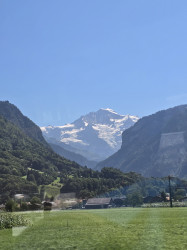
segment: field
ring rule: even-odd
[[[0,230],[0,249],[86,249],[152,249],[187,249],[187,208],[123,208],[119,209],[87,210],[66,210],[47,212],[39,212],[23,213],[30,221],[30,225],[21,233],[20,229],[12,229]]]

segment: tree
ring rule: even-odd
[[[177,189],[174,194],[174,198],[175,200],[179,200],[183,198],[185,195],[186,197],[186,190],[184,189]]]
[[[162,198],[165,203],[166,201],[166,194],[163,190],[161,193],[161,198]]]
[[[40,198],[39,198],[35,196],[33,196],[31,200],[30,201],[30,202],[32,205],[37,204],[41,204],[41,202]]]
[[[11,212],[15,211],[17,207],[17,204],[14,200],[10,199],[6,202],[5,207],[6,211]]]
[[[86,190],[81,190],[80,193],[80,197],[83,199],[87,199],[92,197],[91,192],[89,190],[85,189]]]
[[[27,211],[28,210],[28,206],[26,202],[22,202],[20,208],[22,211]]]
[[[31,205],[31,209],[36,210],[40,208],[41,207],[40,204],[41,206],[41,202],[40,198],[39,198],[35,196],[30,200]]]
[[[44,200],[45,198],[45,186],[43,184],[40,189],[40,196],[41,200]]]
[[[32,182],[36,183],[36,182],[35,178],[33,174],[29,174],[28,176],[27,174],[27,180]]]
[[[140,192],[136,191],[136,192],[129,193],[127,196],[127,200],[128,204],[133,206],[134,207],[138,205],[141,205],[143,202],[143,198]]]
[[[116,198],[115,200],[114,198],[114,203],[117,207],[121,207],[124,203],[122,199],[118,198]]]

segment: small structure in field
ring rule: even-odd
[[[112,206],[113,202],[112,203],[112,198],[91,198],[87,200],[85,207],[87,209],[95,209],[108,208]]]

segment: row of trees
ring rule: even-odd
[[[61,182],[64,184],[61,190],[62,193],[73,192],[75,192],[77,197],[79,198],[83,198],[84,199],[97,196],[102,194],[106,194],[106,196],[111,192],[115,192],[116,189],[120,189],[122,187],[127,187],[131,185],[142,178],[140,175],[132,172],[130,173],[124,173],[117,169],[109,168],[102,168],[101,172],[90,170],[92,169],[85,169],[85,172],[80,170],[78,171],[79,176],[67,178],[66,179],[62,178],[61,177]]]
[[[39,197],[35,196],[33,196],[30,200],[30,202],[22,202],[21,200],[18,202],[16,202],[16,201],[12,199],[8,199],[6,203],[5,204],[5,210],[8,212],[20,211],[35,210],[40,208],[41,204],[41,199]]]

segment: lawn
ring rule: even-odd
[[[25,213],[24,216],[30,219],[30,226],[24,230],[21,234],[15,233],[15,229],[0,230],[0,249],[86,249],[152,249],[187,249],[187,208],[123,208],[119,209],[87,210],[64,211],[48,212],[44,213],[40,212]],[[13,234],[18,236],[11,236]]]

